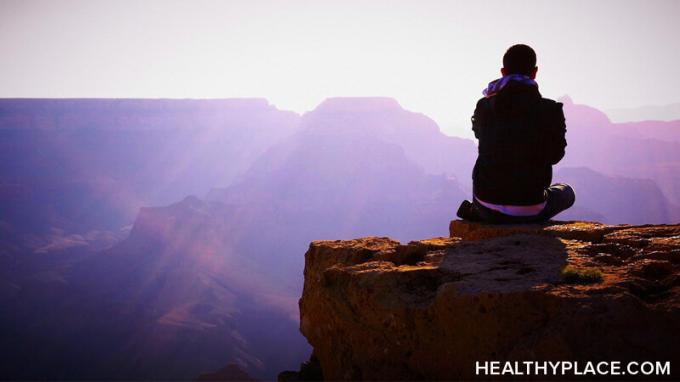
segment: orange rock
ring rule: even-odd
[[[612,226],[588,222],[551,223],[542,225],[495,226],[455,221],[450,226],[451,236],[401,244],[388,238],[371,237],[345,241],[318,241],[312,243],[305,256],[305,283],[300,305],[300,329],[313,347],[326,379],[475,379],[475,361],[516,361],[543,360],[599,361],[656,360],[680,364],[680,352],[676,343],[680,335],[680,284],[678,276],[680,249],[680,226]],[[602,275],[596,282],[578,283],[580,270]],[[562,271],[568,265],[575,271],[576,283],[566,283]]]

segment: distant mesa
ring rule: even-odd
[[[312,111],[315,112],[355,112],[378,111],[403,110],[402,106],[393,98],[387,97],[332,97],[324,100]]]
[[[627,176],[609,176],[586,167],[563,167],[555,172],[555,179],[572,185],[576,188],[577,198],[576,208],[569,209],[559,215],[561,219],[584,219],[588,217],[607,223],[624,223],[635,224],[673,222],[680,220],[680,207],[667,198],[657,184],[652,179],[625,177]],[[636,206],[630,209],[626,206]]]
[[[561,97],[557,99],[557,101],[562,103],[565,105],[572,105],[573,103],[571,96],[565,94]]]
[[[614,108],[606,110],[605,111],[613,121],[620,123],[647,121],[675,121],[680,120],[680,102],[664,105],[653,105],[637,107],[623,108]]]
[[[575,104],[569,95],[565,95],[558,99],[558,101],[563,103],[564,114],[567,120],[567,129],[582,128],[589,130],[600,129],[611,124],[609,117],[601,111],[593,107],[581,104]]]

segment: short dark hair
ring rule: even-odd
[[[503,65],[506,71],[506,74],[517,74],[530,75],[533,70],[536,66],[536,53],[530,46],[523,44],[517,44],[510,47],[503,56]]]

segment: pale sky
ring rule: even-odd
[[[554,99],[568,93],[574,101],[604,109],[680,103],[680,77],[677,72],[680,55],[680,1],[585,1],[369,1],[314,1],[104,0],[0,0],[0,97],[95,97],[200,98],[265,97],[279,108],[303,112],[314,108],[323,99],[333,96],[388,96],[396,98],[405,108],[432,116],[448,134],[468,135],[469,116],[485,85],[497,77],[505,48],[520,41],[534,47],[538,55],[538,81],[543,95]]]

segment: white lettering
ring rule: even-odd
[[[642,363],[640,369],[643,375],[649,375],[654,373],[655,368],[653,363],[647,361]]]
[[[583,363],[575,361],[475,361],[475,371],[476,375],[509,375],[516,376],[547,375],[565,375],[572,374],[576,376],[583,376],[610,375],[614,376],[625,375],[670,375],[671,366],[670,361],[631,361],[622,365],[620,361],[601,361],[596,363],[591,361],[587,361]]]
[[[546,375],[547,373],[548,364],[545,362],[538,363],[538,362],[534,364],[535,368],[535,374],[539,374]]]
[[[500,371],[500,362],[498,361],[492,361],[491,364],[491,375],[499,375]]]
[[[483,370],[485,375],[488,375],[488,362],[484,362],[482,367],[479,361],[476,361],[475,364],[475,371],[476,375],[480,375],[480,371]]]
[[[597,370],[597,374],[603,375],[607,375],[609,371],[608,367],[607,369],[608,363],[606,362],[602,361],[598,363],[597,364],[596,368]],[[612,365],[613,367],[613,362]]]
[[[596,374],[595,369],[595,367],[593,363],[589,361],[589,362],[586,363],[586,366],[584,371],[584,375],[594,375]]]
[[[549,366],[551,367],[552,371],[551,375],[556,375],[557,373],[558,368],[559,368],[560,363],[559,361],[557,362],[549,362]]]
[[[561,374],[564,375],[565,375],[567,371],[569,371],[573,369],[573,365],[571,362],[565,361],[561,363]]]

